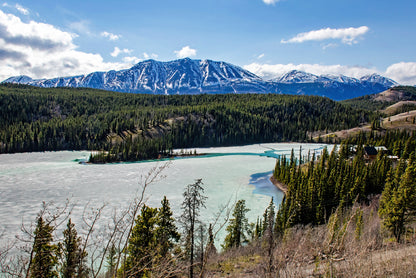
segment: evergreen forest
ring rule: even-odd
[[[237,145],[266,142],[298,141],[302,142],[311,140],[310,131],[331,131],[355,127],[361,123],[371,121],[376,115],[366,110],[352,108],[323,97],[262,94],[187,95],[180,96],[148,95],[109,92],[90,89],[53,88],[49,89],[21,85],[4,84],[0,86],[0,153],[67,150],[88,150],[103,151],[91,158],[92,162],[134,161],[169,156],[173,149],[183,148]]]

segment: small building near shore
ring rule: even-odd
[[[376,148],[374,147],[369,146],[365,146],[364,149],[364,158],[367,160],[375,160],[377,157],[378,152]]]

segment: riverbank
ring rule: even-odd
[[[288,189],[286,184],[284,184],[275,179],[276,178],[272,175],[270,179],[271,182],[280,190],[286,195]]]

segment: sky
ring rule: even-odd
[[[341,74],[357,78],[368,74],[377,73],[406,85],[416,85],[416,1],[412,0],[209,0],[202,1],[182,0],[125,0],[121,1],[105,0],[38,0],[0,1],[0,80],[19,75],[27,75],[33,78],[48,78],[86,74],[96,71],[118,70],[128,68],[141,61],[149,59],[169,61],[186,57],[194,59],[208,59],[228,62],[242,67],[266,79],[273,78],[295,69],[317,74]]]

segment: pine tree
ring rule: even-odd
[[[67,228],[63,232],[64,238],[63,243],[59,245],[61,250],[62,256],[62,261],[61,274],[63,278],[84,277],[88,277],[88,270],[84,263],[87,253],[82,251],[81,243],[82,241],[81,237],[78,237],[77,232],[75,228],[75,224],[72,223],[70,218],[68,221]]]
[[[129,277],[142,277],[151,271],[152,255],[154,255],[154,249],[156,245],[155,232],[157,209],[149,207],[145,205],[142,207],[141,214],[135,219],[135,225],[129,238],[128,255],[124,266],[124,270]]]
[[[236,204],[232,216],[234,217],[229,220],[230,222],[226,229],[228,233],[225,238],[223,246],[224,249],[229,249],[235,247],[240,247],[243,243],[247,243],[248,239],[247,234],[249,226],[248,221],[246,214],[249,210],[245,205],[245,200],[239,200]]]
[[[379,213],[383,220],[383,226],[393,234],[397,242],[400,242],[403,234],[405,233],[407,224],[411,221],[415,219],[416,213],[416,163],[411,161],[406,169],[404,175],[398,184],[397,181],[388,182],[382,196]]]
[[[162,207],[158,210],[156,223],[157,227],[155,232],[158,244],[158,255],[163,258],[163,257],[167,256],[174,246],[173,242],[177,242],[181,236],[178,232],[174,222],[173,214],[170,208],[169,202],[165,195],[161,203]]]
[[[197,179],[194,184],[189,184],[185,189],[183,194],[184,200],[182,204],[182,210],[181,221],[183,225],[185,232],[186,237],[185,248],[188,255],[190,264],[189,269],[189,277],[193,278],[194,262],[195,236],[196,225],[199,221],[199,217],[200,209],[205,207],[205,202],[207,197],[203,195],[204,189],[202,186],[202,179]]]
[[[44,221],[41,215],[37,221],[37,225],[34,234],[35,236],[33,245],[33,249],[34,255],[31,263],[30,270],[30,277],[35,278],[50,278],[58,276],[56,269],[57,262],[57,245],[53,244],[53,238],[52,234],[53,230],[54,230],[52,226],[44,222]]]

